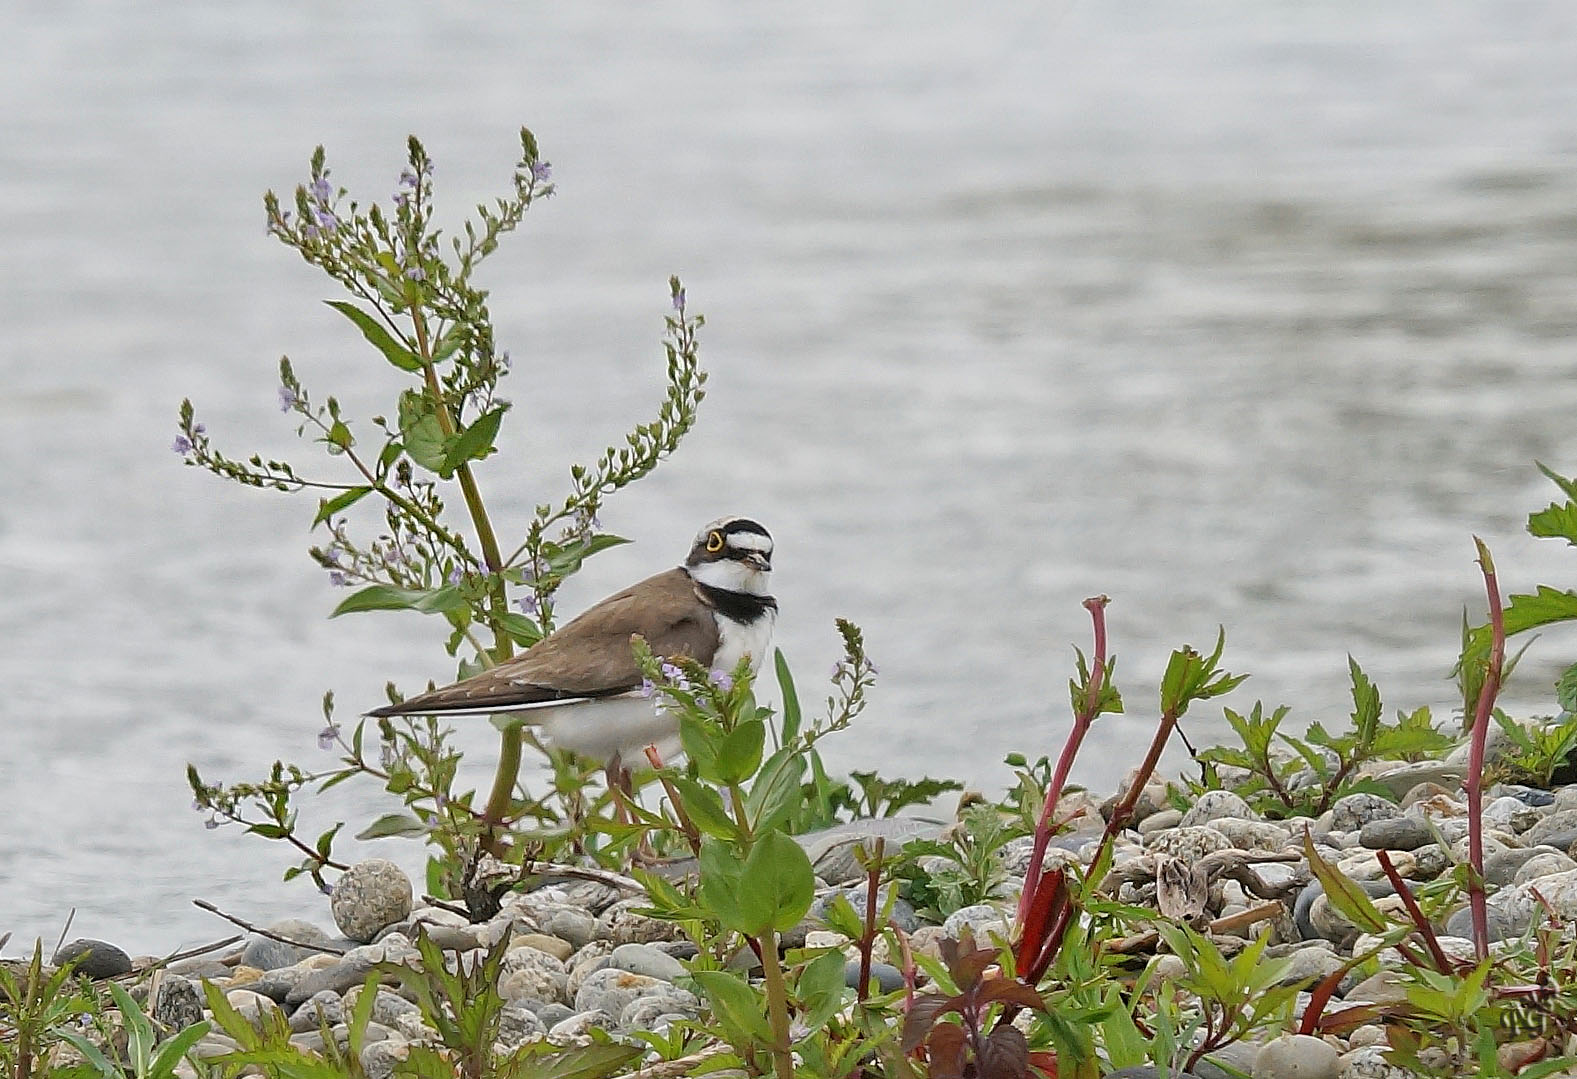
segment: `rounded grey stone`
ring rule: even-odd
[[[1337,1050],[1316,1036],[1292,1034],[1279,1036],[1263,1044],[1255,1056],[1252,1072],[1253,1079],[1337,1079],[1339,1060]]]
[[[343,1003],[340,994],[332,990],[322,990],[302,1003],[291,1015],[289,1023],[291,1031],[298,1033],[318,1030],[324,1021],[331,1027],[345,1020]]]
[[[503,998],[510,1001],[520,1001],[561,1002],[568,999],[567,976],[561,971],[556,972],[539,966],[520,966],[501,974],[498,984],[498,991]]]
[[[994,934],[1006,940],[1011,930],[1008,916],[999,908],[991,904],[975,904],[958,909],[946,918],[942,927],[943,936],[949,939],[959,940],[965,927],[969,928],[977,944],[984,946],[989,944]]]
[[[160,983],[153,1007],[153,1018],[173,1031],[179,1031],[200,1021],[203,1017],[203,1000],[196,986],[188,979],[175,975],[166,975]]]
[[[686,974],[686,969],[677,959],[651,945],[631,943],[618,946],[610,957],[610,965],[614,968],[670,982]]]
[[[90,938],[79,938],[60,947],[51,959],[52,966],[60,967],[76,959],[75,973],[97,980],[113,977],[130,972],[132,968],[131,960],[127,953],[113,944]]]
[[[675,1016],[691,1019],[700,1018],[701,1004],[694,994],[675,989],[673,993],[657,993],[632,1000],[621,1012],[618,1021],[619,1027],[624,1031],[647,1030],[655,1029],[658,1017]]]
[[[1287,966],[1276,984],[1283,986],[1303,985],[1317,981],[1343,967],[1344,960],[1329,949],[1316,946],[1305,946],[1293,953]]]
[[[1379,795],[1361,792],[1338,799],[1332,807],[1331,831],[1360,831],[1363,826],[1375,820],[1392,818],[1401,815],[1401,810],[1396,804]]]
[[[365,1043],[360,1056],[360,1060],[366,1079],[391,1079],[396,1069],[410,1057],[410,1044],[403,1038],[396,1036]]]
[[[336,926],[349,938],[360,943],[371,943],[382,929],[406,918],[411,913],[413,894],[411,881],[400,867],[385,859],[370,859],[355,864],[341,876],[334,886],[329,902]]]
[[[1487,918],[1488,938],[1491,942],[1520,936],[1528,927],[1532,920],[1531,910],[1523,917],[1520,912],[1509,911],[1497,904],[1491,902],[1487,907]],[[1474,936],[1471,908],[1463,905],[1446,920],[1446,935],[1470,938]]]
[[[890,993],[902,988],[905,984],[902,972],[892,964],[872,962],[870,969],[871,978],[877,982],[879,992]],[[861,964],[859,960],[850,959],[845,965],[845,986],[858,989],[859,985]]]
[[[1159,810],[1143,819],[1138,825],[1137,830],[1142,835],[1148,835],[1174,828],[1180,823],[1184,816],[1184,811],[1173,808]]]
[[[1426,822],[1408,815],[1397,816],[1372,820],[1362,826],[1359,833],[1359,842],[1363,847],[1373,850],[1413,851],[1433,841],[1433,836]]]
[[[1518,885],[1524,884],[1542,877],[1577,869],[1577,861],[1568,855],[1556,850],[1538,848],[1535,856],[1524,862],[1513,877],[1512,883]]]
[[[498,1039],[508,1050],[514,1050],[527,1042],[539,1040],[547,1036],[548,1027],[539,1015],[533,1012],[520,1001],[508,1003],[501,1011]]]
[[[1232,818],[1242,820],[1257,820],[1262,819],[1240,795],[1226,790],[1210,790],[1201,794],[1192,807],[1184,813],[1179,823],[1179,827],[1192,827],[1205,825],[1222,818]]]
[[[548,1002],[534,1007],[531,1001],[521,1001],[523,1005],[532,1010],[550,1031],[553,1027],[576,1014],[572,1008],[562,1002]]]
[[[321,949],[285,943],[260,934],[253,934],[247,941],[240,959],[240,963],[266,972],[289,967],[319,953]],[[332,939],[328,933],[316,925],[302,919],[287,919],[264,927],[268,932],[308,945],[329,945]]]
[[[587,911],[573,907],[556,905],[542,908],[532,915],[540,931],[546,935],[557,937],[568,942],[577,950],[583,948],[598,935],[599,921]]]
[[[590,1042],[589,1030],[594,1029],[613,1032],[617,1026],[616,1018],[606,1012],[600,1011],[579,1011],[550,1027],[547,1037],[550,1042],[559,1045],[569,1045],[586,1044]]]
[[[1577,840],[1577,809],[1556,811],[1540,820],[1525,832],[1521,837],[1523,843],[1529,846],[1545,845],[1554,847],[1560,850],[1568,850]]]
[[[602,1011],[611,1016],[618,1016],[629,1003],[641,996],[648,995],[657,987],[670,988],[668,984],[655,978],[609,967],[591,973],[583,982],[575,993],[574,1006],[578,1012]]]
[[[1389,1049],[1374,1045],[1354,1049],[1340,1057],[1340,1079],[1414,1079],[1415,1073],[1408,1069],[1391,1063],[1385,1058]]]

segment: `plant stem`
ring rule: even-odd
[[[1488,919],[1483,873],[1482,810],[1482,779],[1487,732],[1503,672],[1506,638],[1503,609],[1494,564],[1487,546],[1478,537],[1474,537],[1488,598],[1492,639],[1491,651],[1475,714],[1468,768],[1464,781],[1469,820],[1469,856],[1471,871],[1468,890],[1474,931],[1475,952],[1480,961],[1488,957]]]
[[[1074,726],[1065,743],[1046,793],[1035,833],[1032,854],[1022,889],[1016,918],[1018,929],[1022,932],[1027,914],[1042,874],[1042,862],[1052,834],[1051,819],[1083,740],[1098,713],[1099,701],[1107,671],[1106,656],[1107,643],[1104,616],[1107,597],[1101,596],[1084,601],[1084,605],[1090,612],[1093,624],[1094,646],[1084,705],[1074,716]]]
[[[773,1043],[771,1050],[777,1079],[793,1079],[793,1066],[790,1048],[790,1031],[785,984],[781,968],[776,933],[769,929],[758,938],[758,948],[763,969]]]

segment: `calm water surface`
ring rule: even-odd
[[[1572,558],[1519,536],[1521,517],[1549,494],[1532,460],[1577,472],[1577,65],[1577,10],[1567,3],[1168,4],[798,4],[780,11],[698,0],[643,8],[390,4],[355,11],[285,5],[11,4],[0,15],[10,57],[0,74],[0,767],[0,933],[53,938],[73,906],[74,930],[151,951],[218,938],[228,927],[188,905],[198,895],[257,920],[319,910],[305,888],[278,884],[284,852],[226,830],[205,833],[181,779],[187,760],[216,778],[257,777],[275,757],[316,762],[317,699],[331,687],[350,711],[392,678],[409,685],[451,674],[437,626],[394,615],[326,622],[335,594],[305,556],[311,506],[183,470],[169,448],[182,395],[230,452],[294,453],[271,373],[286,352],[310,387],[364,416],[384,407],[394,379],[320,303],[330,287],[263,235],[260,193],[297,183],[314,144],[327,144],[336,179],[366,199],[391,193],[409,131],[425,137],[451,214],[502,189],[522,122],[536,129],[560,187],[487,273],[502,341],[516,357],[514,429],[479,476],[508,534],[582,460],[650,414],[659,388],[666,275],[684,274],[713,377],[700,428],[661,472],[608,507],[604,525],[639,542],[598,558],[567,591],[567,611],[679,559],[696,525],[725,511],[756,514],[776,533],[781,640],[810,696],[836,655],[835,614],[863,624],[883,682],[862,725],[830,747],[839,767],[953,775],[994,791],[1008,751],[1053,752],[1065,729],[1070,650],[1088,639],[1081,598],[1104,591],[1130,713],[1097,727],[1075,778],[1108,787],[1139,757],[1166,653],[1229,628],[1228,665],[1254,674],[1233,703],[1287,702],[1304,722],[1345,716],[1345,654],[1357,655],[1393,706],[1450,705],[1448,674],[1462,605],[1480,602],[1469,534],[1490,539],[1510,587],[1571,580]],[[1525,663],[1519,704],[1535,709],[1571,643],[1552,635]],[[318,826],[375,812],[373,792],[351,792],[308,809]],[[492,737],[470,729],[478,783],[488,774]],[[1218,710],[1189,716],[1202,740],[1221,731]]]

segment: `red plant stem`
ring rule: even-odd
[[[899,943],[903,975],[905,986],[905,995],[903,1011],[906,1015],[913,1005],[917,979],[917,968],[915,964],[908,934],[894,926],[894,933]]]
[[[877,837],[871,863],[867,873],[867,891],[864,929],[859,943],[860,961],[860,979],[857,988],[857,1001],[863,1003],[867,997],[872,959],[872,950],[877,929],[876,923],[879,879],[885,850],[885,838]]]
[[[1387,851],[1379,850],[1377,856],[1380,866],[1400,898],[1429,950],[1438,971],[1443,974],[1453,974],[1454,967],[1439,943],[1428,920],[1419,907],[1415,899],[1391,861]]]
[[[1105,595],[1084,600],[1083,606],[1090,612],[1093,625],[1094,648],[1084,705],[1074,716],[1074,725],[1065,743],[1046,793],[1034,838],[1032,854],[1021,893],[1016,919],[1018,929],[1021,934],[1042,873],[1042,862],[1053,831],[1051,819],[1083,740],[1098,713],[1098,704],[1107,674],[1106,650],[1107,644],[1104,610],[1109,601]]]
[[[1474,934],[1475,952],[1480,961],[1488,957],[1488,917],[1483,875],[1482,798],[1482,778],[1487,732],[1503,672],[1505,649],[1505,633],[1504,614],[1493,561],[1485,544],[1475,536],[1479,564],[1484,578],[1488,598],[1492,646],[1475,714],[1468,768],[1464,781],[1469,821],[1469,859],[1472,871],[1468,887]]]

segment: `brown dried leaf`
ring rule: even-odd
[[[934,1026],[927,1046],[930,1065],[929,1079],[964,1079],[966,1063],[966,1035],[961,1026],[951,1023]]]

